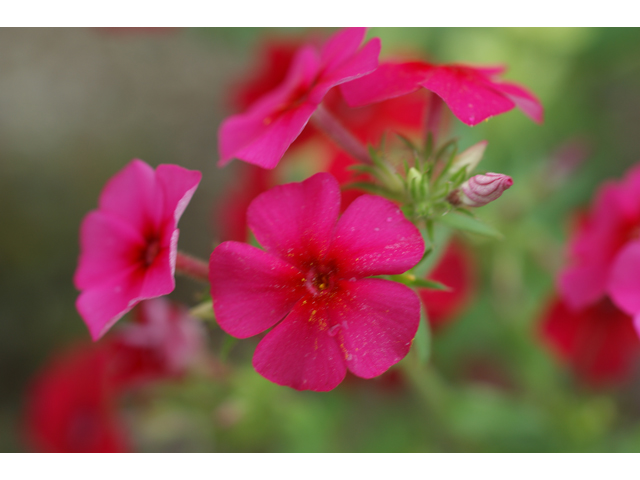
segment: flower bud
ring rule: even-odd
[[[461,204],[471,207],[478,207],[483,206],[499,198],[505,190],[509,188],[514,183],[510,176],[496,173],[488,173],[483,175],[476,175],[470,178],[460,186],[460,191],[459,200]]]

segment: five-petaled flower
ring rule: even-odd
[[[259,343],[252,363],[260,374],[273,382],[302,390],[328,391],[334,388],[342,381],[348,369],[358,376],[369,378],[379,375],[407,355],[419,324],[420,304],[417,295],[405,285],[378,278],[365,278],[375,275],[400,274],[417,264],[424,251],[424,243],[418,229],[406,219],[396,205],[380,197],[364,195],[356,199],[339,219],[340,201],[339,184],[330,174],[320,173],[302,182],[278,186],[258,196],[248,208],[248,224],[264,251],[243,243],[225,242],[215,249],[210,258],[211,291],[217,321],[226,332],[240,338],[249,337],[274,327]]]
[[[290,145],[300,134],[328,91],[333,87],[360,77],[371,72],[377,67],[380,48],[380,41],[376,37],[359,49],[366,32],[364,28],[352,28],[341,31],[328,40],[321,50],[309,45],[302,47],[297,53],[283,83],[278,87],[255,102],[247,112],[230,117],[224,121],[219,130],[220,165],[223,166],[235,158],[266,168],[274,168]]]
[[[570,252],[573,263],[560,275],[559,288],[563,299],[571,309],[578,310],[586,308],[608,295],[618,308],[634,318],[635,329],[640,333],[640,165],[630,170],[621,182],[607,182],[599,190],[591,213],[582,223],[576,236],[570,244]]]
[[[83,220],[80,231],[80,253],[78,265],[74,278],[75,285],[81,292],[76,303],[76,307],[87,325],[93,339],[97,340],[120,318],[142,300],[166,295],[174,289],[178,234],[177,223],[189,202],[201,178],[201,172],[188,170],[175,165],[161,165],[155,170],[143,161],[135,159],[108,182],[99,197],[99,209],[89,213]]]
[[[475,67],[457,64],[447,65],[437,65],[424,62],[410,62],[406,63],[387,63],[380,65],[378,69],[370,75],[341,86],[340,88],[348,104],[353,107],[361,106],[411,93],[421,88],[425,88],[438,95],[449,107],[455,116],[466,124],[473,126],[488,118],[508,111],[517,106],[528,116],[540,124],[543,119],[543,109],[538,99],[531,93],[522,87],[514,83],[498,81],[495,77],[504,72],[504,67]]]

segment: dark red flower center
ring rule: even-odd
[[[160,241],[157,239],[152,239],[148,241],[147,246],[144,252],[143,260],[146,266],[150,266],[158,255],[160,251]]]
[[[336,286],[336,270],[330,266],[320,264],[316,265],[312,265],[309,270],[305,278],[305,285],[308,291],[314,296],[318,296],[333,291]]]

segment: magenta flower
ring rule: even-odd
[[[475,175],[462,184],[460,188],[461,194],[459,198],[461,203],[470,207],[478,207],[486,205],[500,197],[504,191],[513,185],[513,180],[507,175],[495,173],[488,173],[484,174]]]
[[[630,170],[620,183],[607,182],[599,190],[592,211],[582,224],[576,236],[570,245],[570,252],[573,262],[560,276],[559,289],[568,306],[575,310],[583,309],[608,295],[616,306],[633,317],[636,330],[640,333],[640,165]]]
[[[365,28],[349,28],[341,31],[328,40],[321,50],[309,45],[301,48],[295,56],[284,82],[277,88],[261,98],[245,113],[230,117],[223,122],[219,131],[220,166],[223,166],[235,158],[269,169],[274,168],[290,145],[300,134],[328,91],[333,87],[370,73],[377,67],[380,48],[380,40],[375,38],[359,49],[366,32]]]
[[[417,295],[410,288],[395,282],[368,277],[374,275],[400,274],[417,264],[424,251],[424,243],[416,227],[408,221],[394,204],[380,197],[365,194],[356,199],[339,219],[340,193],[338,182],[329,173],[319,173],[303,182],[278,186],[258,196],[248,208],[248,223],[264,251],[243,243],[225,242],[215,249],[210,258],[210,279],[216,317],[221,327],[232,336],[247,338],[274,327],[259,343],[253,358],[254,368],[268,380],[300,390],[326,391],[335,388],[345,376],[347,369],[361,377],[370,378],[381,374],[407,354],[419,324],[420,304]]]
[[[488,118],[508,111],[517,106],[528,116],[538,123],[543,122],[543,110],[539,101],[534,95],[517,84],[497,81],[495,77],[504,72],[504,67],[475,67],[464,65],[436,65],[423,62],[397,63],[382,64],[376,71],[365,77],[341,86],[341,90],[348,104],[352,107],[362,106],[411,93],[423,87],[437,94],[449,107],[455,116],[466,124],[473,126]]]
[[[177,222],[188,204],[201,178],[201,172],[188,170],[175,165],[160,165],[155,171],[145,162],[135,159],[109,181],[100,195],[98,209],[89,213],[83,220],[80,231],[80,257],[73,281],[81,293],[75,305],[87,325],[93,339],[97,340],[120,318],[142,300],[156,297],[170,293],[175,287],[174,275],[176,263],[178,233]]]

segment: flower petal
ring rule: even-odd
[[[616,258],[613,263],[607,289],[614,303],[625,312],[632,315],[640,312],[640,241],[631,242],[620,250]]]
[[[134,159],[129,164],[110,179],[105,186],[99,198],[99,210],[114,214],[129,223],[145,236],[150,235],[158,231],[161,219],[163,206],[163,193],[156,181],[156,175],[154,169],[142,160]]]
[[[366,33],[366,28],[359,27],[355,28],[346,28],[341,30],[332,36],[322,47],[320,56],[322,65],[325,70],[331,70],[338,66],[355,53],[365,37]]]
[[[344,378],[346,374],[344,355],[334,337],[330,336],[327,331],[327,313],[326,306],[299,301],[288,316],[270,332],[265,337],[257,346],[253,359],[253,364],[256,371],[269,380],[277,384],[291,387],[298,390],[329,391],[336,387]]]
[[[440,96],[458,119],[467,124],[473,126],[490,117],[509,111],[515,107],[515,103],[491,86],[487,78],[470,67],[454,65],[439,66],[432,70],[426,79],[419,84]]]
[[[217,321],[223,330],[237,338],[246,338],[257,334],[267,329],[283,318],[303,296],[305,292],[303,277],[301,273],[291,265],[268,253],[246,244],[235,242],[224,242],[213,251],[210,260],[210,271],[209,275],[214,309]]]
[[[167,164],[162,164],[157,167],[156,172],[157,181],[162,188],[164,193],[164,209],[163,220],[173,218],[175,227],[197,188],[202,176],[201,172],[193,170],[188,170],[177,165]]]
[[[342,278],[356,277],[360,278],[372,275],[400,274],[415,266],[420,260],[424,252],[424,242],[418,229],[406,219],[398,207],[386,199],[371,195],[362,195],[352,202],[338,222],[328,258],[335,263]]]
[[[81,292],[76,302],[76,307],[86,324],[94,341],[103,336],[120,318],[134,307],[141,300],[140,296],[145,276],[145,270],[134,266],[130,270],[109,278],[97,285],[93,285]]]
[[[330,245],[331,237],[340,209],[340,188],[334,177],[327,173],[319,173],[302,182],[277,186],[257,197],[250,205],[247,212],[248,224],[259,243],[271,253],[299,268],[308,268],[308,263],[323,257]]]
[[[356,80],[341,85],[340,89],[347,103],[352,107],[358,107],[404,95],[420,89],[420,82],[425,80],[427,74],[433,67],[427,64],[416,62],[397,64],[387,63],[381,65],[372,73]]]
[[[145,248],[146,243],[140,232],[136,231],[130,224],[118,217],[111,214],[98,211],[92,211],[84,218],[80,230],[80,254],[77,268],[74,277],[74,283],[77,289],[85,289],[101,283],[107,278],[120,275],[140,262],[140,253]]]
[[[594,263],[596,264],[574,266],[562,272],[559,277],[558,286],[563,298],[571,309],[578,310],[584,308],[600,299],[605,293],[609,266],[601,263]]]
[[[300,134],[308,122],[318,105],[306,102],[297,107],[288,109],[283,113],[279,112],[272,118],[241,116],[231,117],[223,123],[220,133],[221,159],[218,165],[223,166],[234,158],[269,169],[274,168],[278,163],[288,148]]]
[[[219,147],[220,157],[219,166],[223,166],[235,158],[266,168],[274,168],[291,143],[298,137],[317,105],[305,98],[317,76],[320,62],[316,51],[310,47],[303,47],[296,55],[284,83],[279,87],[259,100],[248,112],[230,117],[223,122],[219,130]]]
[[[341,340],[345,351],[348,369],[355,374],[364,378],[371,378],[381,374],[406,356],[417,331],[420,319],[420,302],[415,292],[406,286],[398,283],[380,279],[364,279],[353,282],[342,281],[340,299],[332,303],[329,310],[331,323],[341,326],[336,338]]]
[[[375,38],[370,41],[361,49],[331,71],[326,71],[319,80],[317,85],[313,90],[309,96],[310,100],[315,102],[320,103],[329,89],[337,85],[352,81],[373,72],[378,67],[378,58],[381,46],[379,38]]]
[[[528,116],[540,125],[543,121],[544,114],[542,105],[538,98],[530,92],[516,84],[506,82],[496,83],[493,84],[497,89],[503,93],[510,99]]]
[[[175,240],[173,245],[169,247],[161,249],[157,256],[151,264],[147,266],[143,285],[140,294],[140,299],[150,299],[171,293],[175,287],[175,280],[174,276],[175,270],[175,257],[177,254],[177,239],[178,229],[175,232]]]

